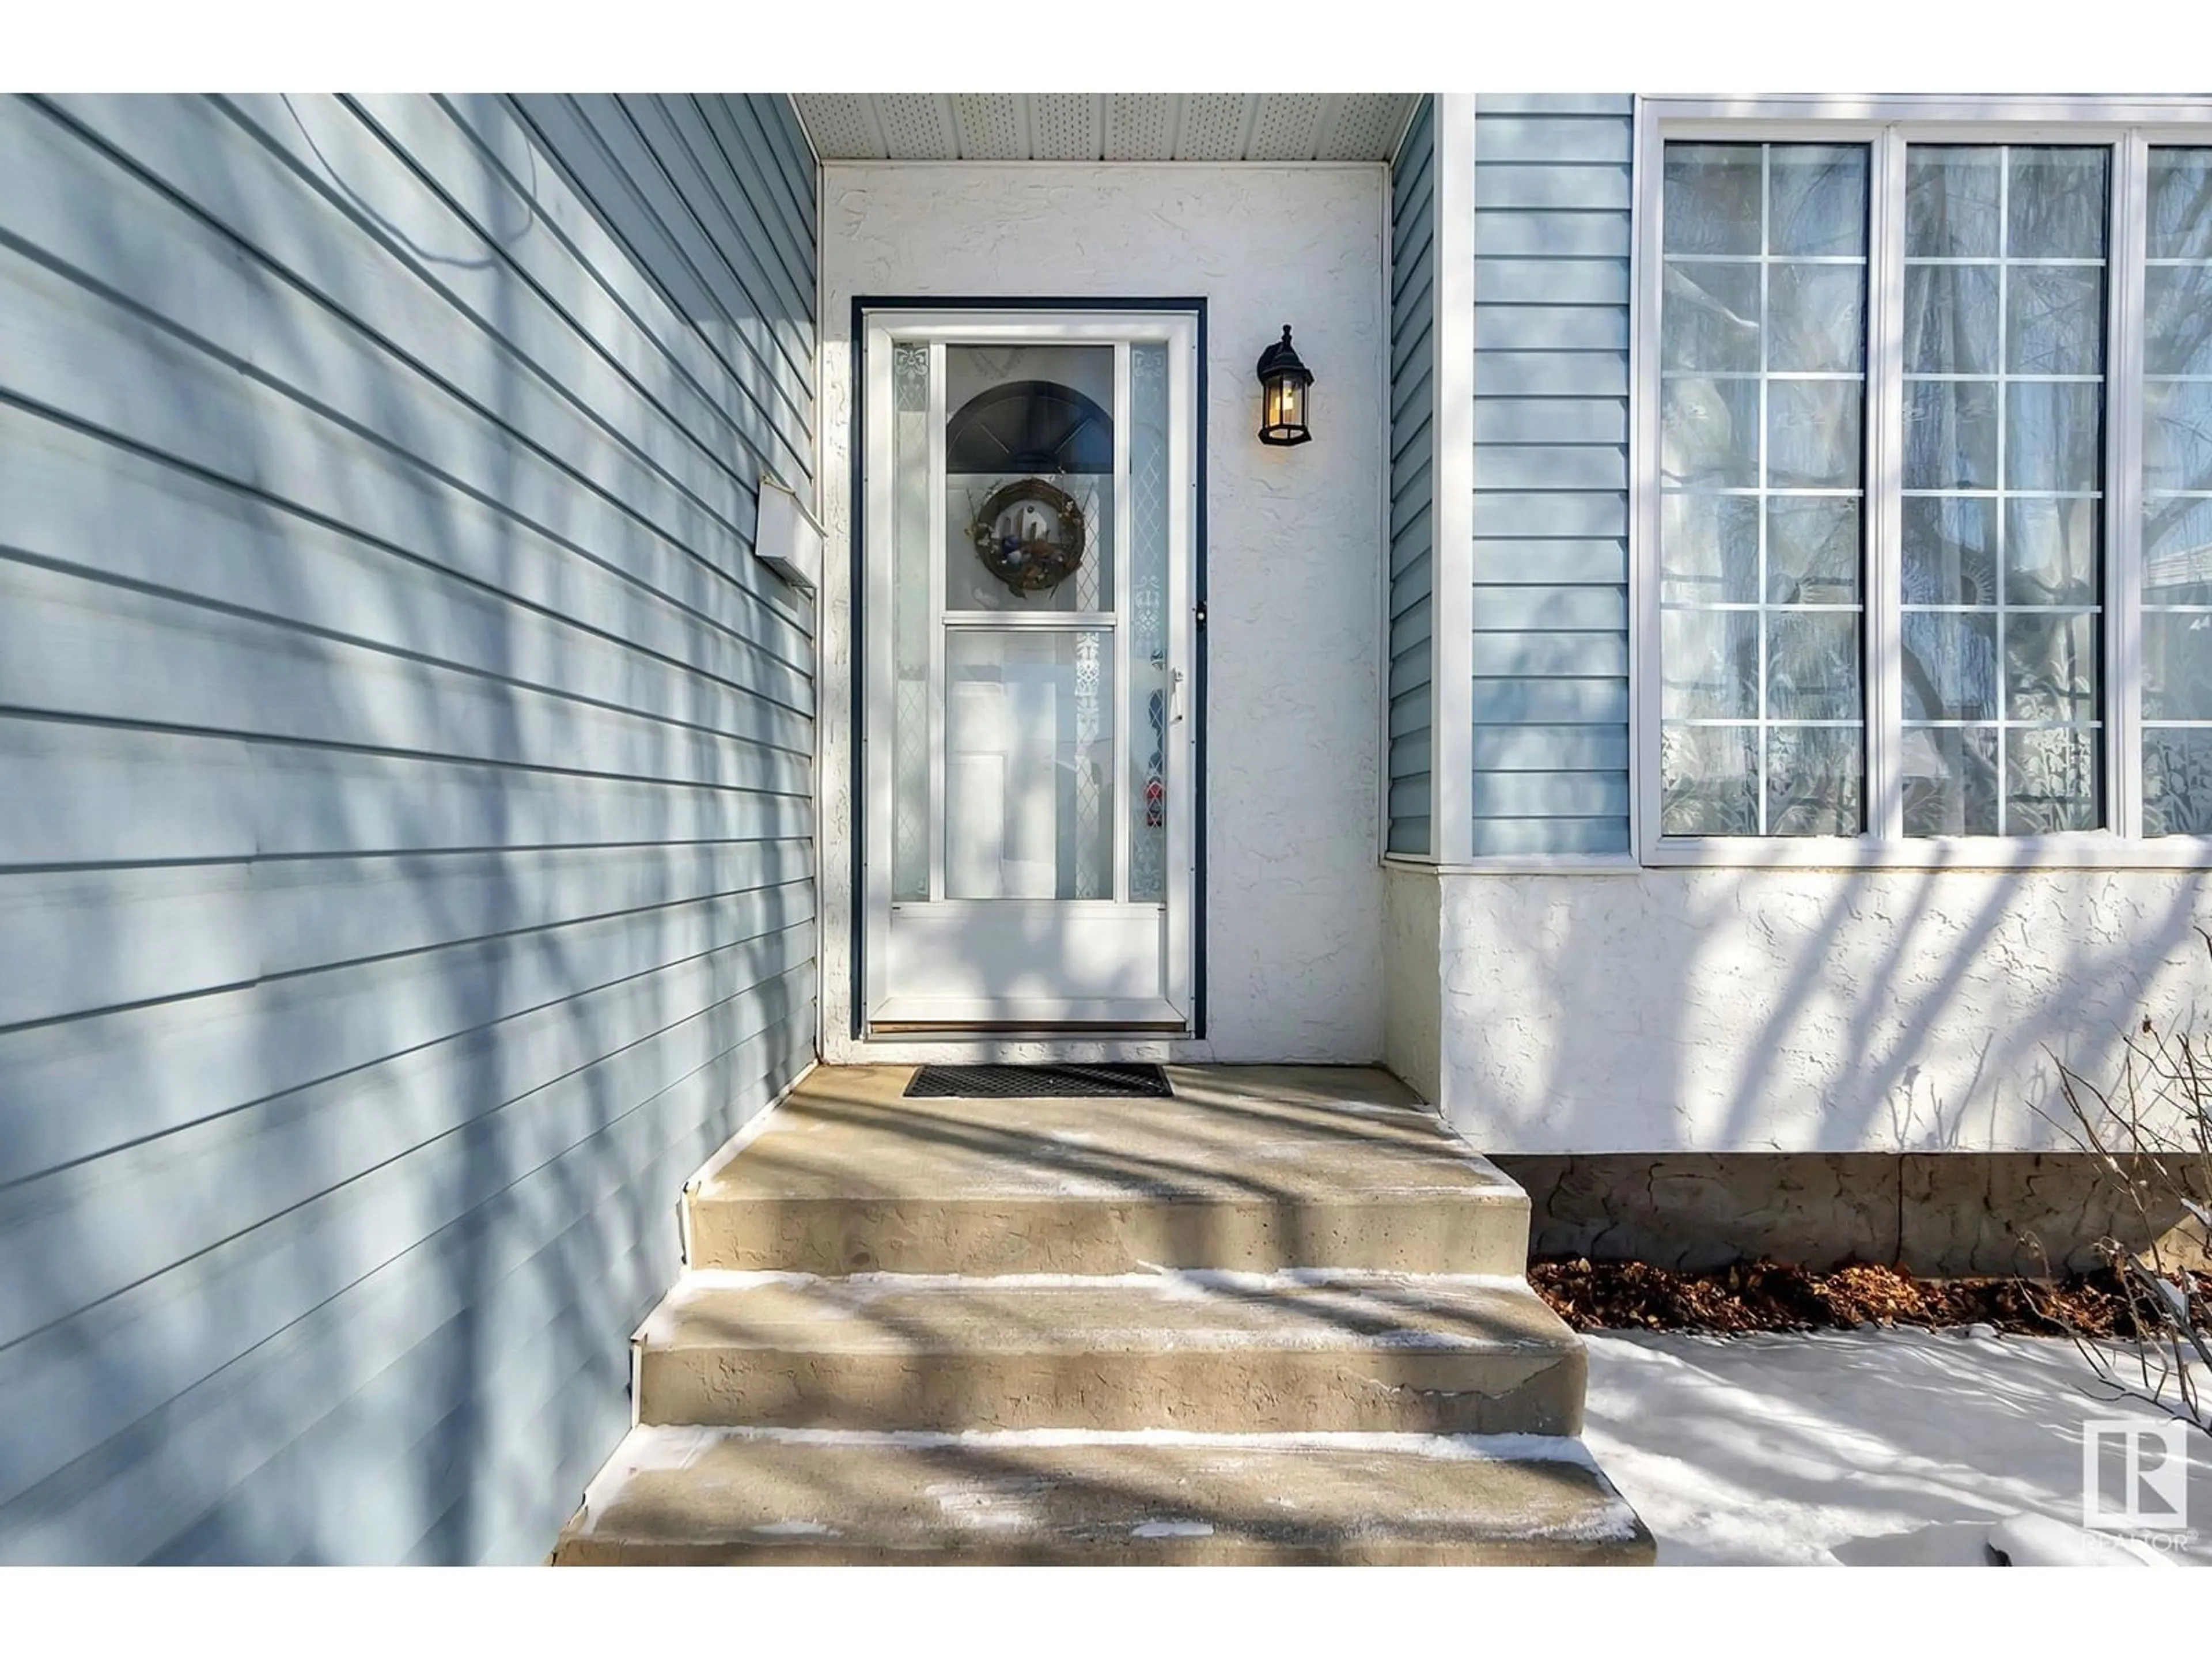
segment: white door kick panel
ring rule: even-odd
[[[1032,1004],[1042,999],[1147,1000],[1166,1006],[1161,990],[1161,908],[1099,905],[1069,917],[1054,914],[1057,905],[975,905],[957,907],[902,906],[894,908],[889,930],[888,982],[941,1002],[949,1000],[989,1000],[1014,994]]]

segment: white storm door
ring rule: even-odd
[[[1184,314],[877,313],[866,327],[863,638],[865,701],[864,993],[869,1030],[1190,1030],[1194,1009],[1191,921],[1194,863],[1193,574],[1197,489],[1195,319]]]

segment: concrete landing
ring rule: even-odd
[[[1578,1432],[1586,1369],[1581,1341],[1516,1278],[1321,1273],[1257,1275],[1194,1271],[1110,1278],[933,1278],[883,1273],[844,1279],[706,1272],[687,1274],[637,1334],[638,1419],[647,1424],[746,1424],[799,1427],[1030,1428],[1075,1424],[1110,1430],[1160,1427],[1206,1431],[1352,1430],[1482,1434]]]
[[[1525,1266],[1528,1205],[1520,1188],[1461,1142],[1388,1073],[1364,1068],[1244,1066],[1169,1067],[1174,1099],[910,1100],[901,1098],[911,1066],[818,1067],[741,1152],[705,1170],[690,1194],[691,1261],[695,1267],[852,1273],[1121,1274],[1161,1266],[1266,1270],[1291,1267],[1520,1275]]]
[[[1574,1440],[1386,1436],[844,1435],[739,1429],[646,1427],[634,1430],[590,1491],[554,1554],[556,1565],[649,1564],[1636,1565],[1651,1560],[1652,1539]]]

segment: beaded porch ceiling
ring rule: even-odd
[[[1389,160],[1413,111],[1417,94],[799,94],[795,100],[822,160],[1251,162],[1255,161],[1381,161]]]

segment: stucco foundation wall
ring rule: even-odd
[[[850,574],[853,296],[1206,297],[1207,311],[1206,1041],[1194,1043],[1090,1046],[1085,1050],[1222,1060],[1372,1061],[1382,1054],[1382,895],[1376,854],[1384,350],[1382,240],[1388,179],[1380,167],[830,165],[823,186],[823,508],[828,538],[821,690],[826,707],[849,709],[854,640]],[[829,1059],[1037,1055],[1036,1044],[854,1044],[851,971],[853,801],[848,722],[824,721],[821,775],[824,1053]],[[1287,451],[1258,444],[1255,360],[1287,321],[1316,380],[1315,441]]]
[[[1893,1264],[1922,1274],[2038,1274],[2100,1265],[2097,1240],[2110,1236],[2139,1250],[2154,1242],[2191,1255],[2179,1194],[2188,1167],[2177,1159],[2164,1174],[2137,1160],[2133,1167],[2156,1195],[2141,1212],[2128,1202],[2101,1161],[2080,1153],[1709,1154],[1501,1157],[1499,1165],[1530,1194],[1532,1255],[1640,1261],[1696,1271],[1763,1257],[1824,1271],[1853,1261]]]
[[[2093,1080],[2116,1076],[2121,1036],[2147,1015],[2163,1025],[2212,1013],[2212,967],[2196,928],[2212,926],[2212,884],[2188,872],[1707,871],[1447,876],[1441,878],[1442,1055],[1437,1103],[1487,1153],[2028,1152],[2063,1148],[2054,1056]]]

